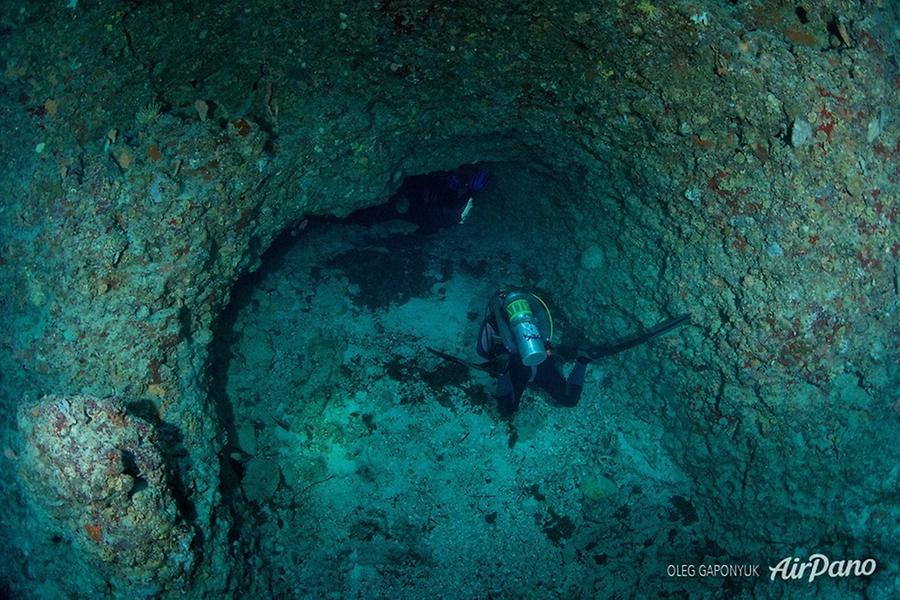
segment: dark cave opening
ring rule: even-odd
[[[420,234],[434,233],[443,228],[459,225],[464,223],[476,198],[486,191],[490,183],[490,165],[476,163],[461,165],[454,169],[407,176],[396,191],[386,203],[357,210],[346,218],[346,222],[369,225],[393,219],[400,219],[416,225]]]
[[[404,389],[396,397],[398,404],[420,405],[427,398],[452,411],[470,410],[491,415],[495,408],[484,383],[458,365],[432,363],[423,348],[442,343],[465,357],[473,350],[472,338],[490,292],[505,285],[526,286],[543,296],[554,313],[561,340],[567,343],[581,341],[569,326],[545,261],[573,250],[552,225],[559,204],[574,196],[551,174],[521,163],[468,163],[457,168],[412,175],[403,180],[386,203],[358,210],[344,218],[311,215],[284,229],[264,252],[255,271],[244,274],[232,288],[230,301],[214,324],[208,359],[207,388],[226,440],[220,452],[220,492],[233,509],[232,539],[241,537],[246,512],[236,508],[246,502],[265,503],[291,486],[284,474],[260,476],[257,457],[279,454],[273,443],[262,449],[261,439],[274,429],[285,435],[301,434],[313,441],[307,416],[326,409],[339,393],[330,388],[342,385],[344,395],[378,382],[356,383],[375,367],[388,382],[412,381],[413,388]],[[432,332],[410,334],[395,315],[410,305],[422,312],[411,320],[433,318],[450,305],[454,314]],[[284,311],[278,319],[254,325],[253,314],[264,315],[272,297]],[[289,410],[272,405],[272,387],[295,397]],[[335,305],[343,322],[375,320],[370,329],[333,323]],[[306,336],[288,330],[295,321],[298,329],[318,328],[322,333]],[[246,492],[258,480],[264,480],[265,493]],[[284,379],[296,382],[293,390],[270,382]],[[532,220],[543,225],[537,245]],[[343,335],[360,339],[357,345],[340,340]],[[348,345],[356,347],[356,355],[347,359]],[[379,349],[380,339],[391,339],[389,346]],[[337,384],[318,375],[327,371]],[[320,295],[334,300],[317,305]],[[303,343],[286,350],[286,345],[299,340]],[[294,359],[281,361],[281,353]],[[321,360],[334,361],[323,368]]]

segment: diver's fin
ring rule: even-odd
[[[588,347],[583,350],[594,360],[607,356],[613,355],[640,345],[654,338],[662,335],[689,321],[691,315],[686,313],[662,322],[643,332],[619,340],[610,344]],[[575,358],[579,349],[570,347],[557,347],[555,352],[564,358]]]
[[[445,360],[459,364],[471,369],[484,371],[492,376],[496,376],[503,372],[507,366],[508,358],[503,356],[497,358],[483,363],[474,363],[437,350],[429,347],[426,347],[429,351]]]

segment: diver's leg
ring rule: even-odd
[[[587,361],[577,360],[566,380],[566,388],[565,401],[560,403],[566,406],[575,406],[580,399],[584,383],[586,373]]]
[[[531,376],[531,369],[523,365],[517,357],[510,358],[508,370],[497,379],[497,394],[498,408],[502,416],[510,416],[517,410],[524,390],[528,383]]]
[[[561,374],[554,360],[548,359],[538,366],[534,382],[536,386],[547,392],[556,403],[564,405],[567,393],[566,386],[566,381]]]
[[[518,407],[518,397],[515,393],[510,373],[508,370],[496,378],[496,390],[495,397],[497,401],[498,410],[502,416],[508,416],[515,412]]]
[[[584,382],[587,363],[578,360],[567,378],[563,378],[557,366],[550,361],[546,361],[539,366],[537,375],[534,382],[549,394],[558,405],[570,407],[575,406],[579,401]]]

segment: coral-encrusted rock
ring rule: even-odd
[[[151,423],[127,414],[120,398],[100,399],[88,396],[60,396],[50,395],[36,402],[25,402],[19,407],[18,421],[25,443],[21,464],[21,475],[35,502],[69,531],[76,547],[98,560],[112,581],[144,594],[152,594],[184,577],[192,562],[190,543],[193,536],[189,527],[182,523],[167,482],[163,459],[157,447],[155,434]]]

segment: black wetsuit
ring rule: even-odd
[[[575,406],[579,401],[584,382],[587,360],[579,359],[567,377],[563,377],[552,354],[537,367],[524,366],[507,323],[498,324],[498,319],[503,319],[502,311],[496,310],[502,299],[499,291],[490,300],[479,331],[477,346],[478,354],[488,360],[492,360],[504,354],[509,354],[508,368],[497,377],[495,395],[500,413],[507,417],[517,410],[521,396],[527,386],[532,384],[547,392],[558,405],[570,407]],[[538,319],[540,332],[545,341],[545,345],[549,350],[549,317],[542,303],[531,294],[529,302],[532,312]]]

